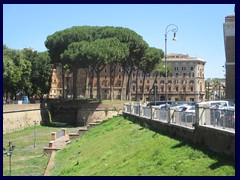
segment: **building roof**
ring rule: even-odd
[[[196,57],[190,57],[187,53],[187,55],[182,54],[170,53],[171,54],[167,54],[167,59],[166,59],[169,63],[170,61],[177,62],[175,61],[184,62],[182,61],[187,62],[201,62],[205,64],[206,62],[206,61],[200,58]],[[162,61],[165,61],[165,58],[163,58]]]

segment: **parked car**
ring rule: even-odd
[[[187,113],[195,113],[195,106],[190,106],[192,107],[188,107],[185,111]]]
[[[160,106],[159,104],[159,109],[166,109],[166,104],[161,104]],[[167,108],[170,108],[172,106],[169,104],[167,104]]]
[[[211,108],[212,107],[215,107],[217,104],[221,106],[221,107],[225,106],[229,106],[229,102],[227,101],[207,101],[203,102],[196,103],[198,104],[209,104]]]
[[[23,96],[22,103],[24,104],[28,104],[29,102],[28,97],[27,96]]]
[[[150,102],[146,105],[149,106],[157,106],[161,105],[166,104],[166,101],[154,101]],[[167,103],[171,105],[172,106],[178,105],[177,104],[177,102],[173,101],[167,101]]]
[[[175,111],[181,112],[185,112],[187,109],[187,111],[191,109],[192,107],[192,106],[185,104],[177,106],[174,107]]]

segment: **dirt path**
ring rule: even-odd
[[[54,160],[56,153],[56,151],[52,151],[51,156],[48,163],[47,167],[45,171],[44,176],[50,176],[50,171],[54,166]]]

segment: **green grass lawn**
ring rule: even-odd
[[[48,127],[40,126],[36,126],[36,146],[34,149],[34,127],[30,127],[23,130],[3,135],[3,147],[7,150],[9,149],[8,146],[9,141],[12,141],[13,145],[16,145],[12,155],[12,166],[11,176],[39,176],[44,175],[45,169],[48,163],[50,155],[44,154],[43,151],[44,147],[47,147],[51,137],[51,132],[57,132],[61,131],[61,128]],[[3,154],[3,176],[9,176],[9,157]],[[74,128],[67,128],[67,131],[74,131]]]
[[[51,175],[66,176],[235,176],[235,165],[234,161],[224,155],[215,153],[166,136],[162,135],[124,119],[123,117],[115,117],[90,130],[79,139],[71,143],[64,149],[58,151],[54,162],[55,166],[51,171]]]

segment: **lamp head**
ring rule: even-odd
[[[174,32],[174,35],[173,40],[176,41],[177,40],[176,36],[176,32]]]

